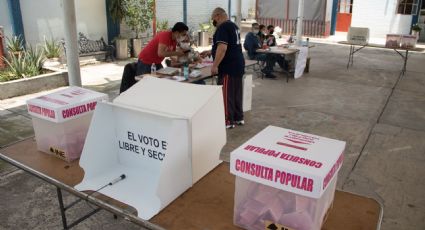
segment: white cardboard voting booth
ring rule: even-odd
[[[234,220],[235,224],[248,229],[265,229],[264,223],[269,222],[281,224],[290,229],[320,229],[325,214],[333,200],[336,183],[337,174],[342,164],[345,142],[273,126],[269,126],[231,153],[230,166],[232,174],[236,175],[235,206]]]
[[[203,86],[191,84],[187,84],[151,77],[145,77],[136,84],[118,97],[111,103],[100,103],[94,114],[80,161],[80,165],[85,171],[84,180],[75,187],[79,190],[96,190],[123,174],[127,177],[123,180],[99,191],[104,194],[134,207],[138,212],[138,216],[144,219],[149,219],[157,213],[220,163],[219,154],[226,141],[223,100],[221,86]]]
[[[92,115],[98,101],[108,100],[108,95],[79,87],[70,87],[53,93],[28,100],[27,103],[28,112],[32,117],[33,124],[38,150],[54,155],[69,162],[79,158],[84,144],[85,139],[90,123]]]

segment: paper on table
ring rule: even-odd
[[[169,76],[171,77],[162,78],[164,79],[178,81],[178,82],[186,80],[185,79],[185,78],[181,76]]]

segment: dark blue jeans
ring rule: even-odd
[[[257,54],[255,55],[255,59],[258,61],[262,61],[266,62],[266,67],[261,71],[266,74],[270,74],[273,72],[273,68],[276,63],[277,62],[282,69],[287,70],[288,70],[288,64],[287,62],[282,55],[276,54],[266,53],[268,54],[263,53],[261,54]]]

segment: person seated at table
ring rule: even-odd
[[[277,45],[277,44],[275,36],[273,35],[274,33],[274,25],[269,25],[268,27],[267,25],[267,30],[268,34],[266,36],[266,45],[270,47],[278,46]],[[278,54],[274,54],[274,58],[279,65],[283,70],[288,71],[289,68],[288,61],[285,60],[285,56],[283,55]]]
[[[185,50],[176,50],[176,46],[178,42],[183,41],[187,37],[187,33],[189,29],[185,23],[181,22],[177,22],[170,31],[169,30],[157,33],[153,38],[140,53],[138,57],[137,67],[136,71],[136,76],[129,75],[124,75],[122,79],[121,84],[120,91],[123,92],[125,91],[136,83],[135,77],[139,75],[150,73],[152,64],[155,64],[157,70],[163,68],[161,64],[165,57],[177,56],[179,57],[185,55]]]
[[[265,37],[266,41],[266,45],[270,47],[275,46],[277,45],[275,36],[273,35],[274,31],[274,25],[268,25],[267,28],[267,33]]]
[[[177,51],[181,50],[185,53],[183,56],[177,57],[171,57],[170,64],[170,66],[175,67],[183,67],[183,65],[187,63],[189,66],[191,70],[199,63],[202,63],[202,59],[200,57],[198,52],[192,49],[191,45],[190,38],[188,35],[185,39],[179,42],[176,48]],[[197,84],[205,85],[206,84],[204,80],[199,80],[192,83]]]
[[[273,66],[274,66],[276,61],[274,58],[275,55],[271,54],[262,53],[258,53],[257,50],[262,48],[261,45],[258,35],[259,29],[259,24],[257,23],[253,23],[252,25],[251,32],[248,32],[245,38],[244,45],[243,43],[244,48],[247,52],[249,59],[252,60],[262,61],[266,63],[266,66],[261,70],[265,75],[266,78],[276,78],[276,76],[272,74],[273,70]]]
[[[258,35],[260,42],[260,44],[263,44],[266,36],[267,34],[266,26],[262,24],[260,24],[259,27],[259,31],[257,35]]]

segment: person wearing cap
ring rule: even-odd
[[[136,83],[135,76],[146,74],[151,72],[152,64],[155,64],[157,70],[163,68],[161,63],[165,57],[177,56],[178,57],[185,55],[185,50],[176,50],[176,45],[181,41],[185,40],[189,29],[185,23],[181,22],[177,22],[171,30],[160,32],[156,34],[153,38],[140,53],[138,56],[138,60],[135,75],[124,75],[121,82],[120,93],[125,91]]]
[[[212,12],[211,19],[216,30],[213,36],[213,41],[212,50],[202,52],[201,57],[203,56],[212,55],[214,60],[211,69],[211,74],[214,75],[218,74],[218,84],[223,86],[223,93],[224,105],[226,124],[226,128],[233,128],[237,125],[243,125],[244,121],[242,105],[242,82],[245,64],[244,58],[242,52],[242,48],[240,40],[240,31],[237,25],[228,19],[228,16],[226,12],[223,8],[218,7]]]

